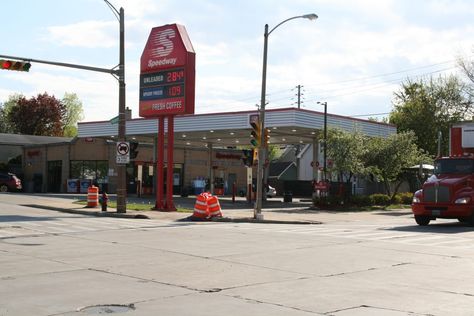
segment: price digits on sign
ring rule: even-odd
[[[182,70],[179,70],[169,71],[167,74],[166,82],[179,82],[183,81],[184,77],[184,70],[180,69]]]
[[[185,89],[185,73],[184,68],[177,68],[179,69],[174,69],[151,73],[141,75],[141,91],[140,100],[153,100],[170,98],[183,97]]]
[[[183,68],[176,69],[163,71],[153,73],[143,74],[141,76],[141,84],[144,86],[151,86],[169,84],[181,82],[185,82],[185,73]]]
[[[182,89],[181,85],[176,85],[168,87],[168,96],[174,97],[178,96],[182,96],[181,91],[182,91],[181,87]]]

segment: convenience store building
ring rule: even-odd
[[[174,122],[174,145],[173,190],[175,194],[186,192],[193,194],[201,191],[206,186],[217,194],[231,194],[234,182],[237,192],[247,187],[247,168],[243,163],[242,148],[250,148],[251,133],[250,117],[258,114],[258,111],[243,111],[175,116]],[[92,181],[110,193],[114,193],[117,187],[116,148],[118,125],[110,121],[78,123],[78,137],[48,144],[29,144],[23,146],[23,179],[25,188],[32,188],[35,179],[41,178],[41,192],[72,192],[86,188]],[[302,109],[286,108],[266,111],[266,127],[270,129],[270,144],[283,145],[312,144],[312,152],[302,166],[303,170],[310,178],[317,179],[321,176],[317,164],[312,162],[319,160],[319,143],[322,138],[324,125],[324,113]],[[138,143],[138,154],[127,166],[127,192],[131,194],[135,193],[152,194],[155,174],[158,119],[139,119],[126,120],[126,141]],[[350,132],[356,128],[366,135],[376,137],[386,137],[397,132],[395,126],[382,123],[331,114],[327,114],[327,128],[336,127]],[[165,152],[165,174],[167,157]],[[165,119],[165,132],[167,128]]]

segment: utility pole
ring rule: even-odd
[[[125,113],[126,109],[126,101],[125,94],[126,90],[125,79],[125,56],[124,35],[125,31],[124,20],[124,9],[117,10],[108,0],[103,0],[109,7],[119,22],[119,60],[118,69],[115,74],[118,76],[119,88],[119,102],[118,125],[118,142],[126,142],[126,117]],[[126,213],[126,164],[120,163],[116,163],[117,173],[117,213]]]
[[[298,109],[300,109],[301,101],[301,85],[298,85],[297,88],[298,89],[297,96],[297,103]]]
[[[125,59],[124,52],[125,54],[124,45],[124,9],[120,7],[119,18],[120,30],[119,65],[119,114],[118,139],[120,143],[126,141],[126,123],[125,110],[126,106],[125,89]],[[117,164],[117,173],[118,177],[117,190],[117,213],[126,213],[126,164]]]

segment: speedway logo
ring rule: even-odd
[[[174,29],[169,28],[162,31],[155,32],[150,39],[151,43],[150,58],[161,58],[163,59],[148,59],[148,67],[153,68],[161,66],[172,66],[176,64],[177,58],[162,58],[168,56],[173,52],[174,48],[174,43],[173,41],[176,37],[176,33]]]
[[[166,29],[155,33],[150,40],[151,40],[152,45],[150,57],[154,58],[158,58],[168,56],[174,50],[174,45],[172,39],[176,38],[175,30],[170,28],[171,29]]]
[[[170,65],[175,65],[176,63],[177,58],[168,58],[170,59],[165,58],[164,59],[158,60],[149,60],[148,63],[148,67],[150,68],[154,68],[154,67]]]

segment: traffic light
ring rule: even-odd
[[[256,120],[256,121],[250,123],[251,126],[253,130],[252,130],[251,134],[252,138],[250,142],[253,146],[257,148],[260,146],[261,134],[261,129],[260,120]]]
[[[271,131],[267,128],[265,128],[264,131],[264,147],[268,147],[268,143],[270,138],[269,132]]]
[[[139,143],[137,142],[130,142],[130,159],[134,159],[136,158],[138,154],[138,150],[137,150]]]
[[[28,62],[24,61],[20,61],[8,60],[0,59],[0,68],[4,70],[24,71],[28,72],[31,66],[32,65]]]
[[[253,150],[253,162],[256,163],[258,162],[258,148],[257,148]]]
[[[244,157],[243,156],[242,160],[245,166],[250,167],[253,165],[253,155],[254,150],[253,149],[251,150],[242,150]]]

